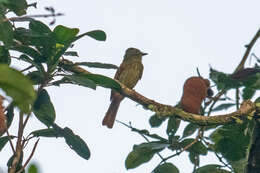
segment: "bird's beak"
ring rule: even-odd
[[[148,55],[148,53],[145,53],[141,52],[142,56]]]

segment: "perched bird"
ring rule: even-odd
[[[114,79],[115,79],[127,86],[127,87],[132,89],[142,77],[143,70],[142,57],[143,56],[147,55],[147,53],[144,53],[139,50],[135,48],[128,48],[125,53],[123,61],[120,66],[115,75]],[[105,116],[103,120],[102,125],[104,125],[108,127],[108,128],[112,128],[114,123],[115,119],[119,106],[121,102],[124,98],[124,96],[113,90],[111,92],[111,98],[110,96],[111,103]]]
[[[195,114],[199,114],[200,112],[201,104],[204,99],[208,96],[212,96],[213,95],[213,91],[210,88],[210,83],[208,79],[204,79],[201,77],[191,77],[185,81],[183,88],[183,94],[181,100],[181,106],[184,111],[189,112]]]

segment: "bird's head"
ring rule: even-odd
[[[140,49],[132,48],[128,48],[125,53],[124,59],[131,59],[137,57],[141,58],[143,56],[147,55],[147,53],[144,53],[139,50]]]

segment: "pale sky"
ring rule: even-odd
[[[201,0],[191,1],[163,0],[159,1],[137,0],[128,0],[120,1],[116,0],[74,1],[57,1],[45,0],[38,3],[38,10],[30,10],[33,14],[46,13],[43,7],[50,6],[55,8],[57,12],[61,12],[66,15],[57,18],[56,25],[60,24],[69,27],[79,28],[81,33],[97,29],[101,29],[107,33],[107,39],[104,43],[85,37],[77,42],[72,50],[77,51],[80,57],[70,57],[69,59],[75,61],[94,61],[110,63],[119,65],[122,61],[125,50],[130,47],[135,47],[149,54],[143,58],[144,70],[142,80],[138,82],[135,90],[147,97],[166,104],[175,105],[180,99],[182,92],[182,86],[185,80],[191,76],[197,75],[196,68],[198,67],[202,76],[207,78],[209,74],[209,65],[223,72],[232,73],[240,61],[245,51],[244,47],[252,38],[260,26],[259,11],[260,4],[258,0],[245,1],[241,0],[232,0],[226,1],[222,0],[214,1]],[[91,151],[91,158],[87,161],[80,157],[66,145],[64,139],[41,138],[32,161],[38,162],[43,173],[48,172],[79,172],[138,173],[151,172],[161,160],[156,154],[150,162],[128,171],[125,169],[124,162],[133,145],[144,142],[144,138],[116,122],[112,130],[100,125],[109,105],[110,90],[100,87],[95,91],[84,87],[68,85],[61,85],[61,87],[50,87],[48,90],[56,110],[56,123],[63,127],[67,126],[86,141]],[[130,120],[134,127],[141,129],[149,129],[153,133],[157,133],[166,137],[166,123],[158,129],[151,129],[148,122],[149,117],[154,113],[144,109],[129,99],[125,99],[121,104],[116,119],[128,123]],[[181,173],[191,173],[193,166],[189,160],[186,152],[182,156],[169,160],[178,167]],[[36,118],[31,118],[26,129],[27,134],[33,130],[44,128]],[[0,158],[0,167],[6,168],[6,162],[11,153],[8,145],[2,152]],[[89,71],[113,77],[116,70],[103,70],[91,68],[87,68]],[[211,156],[203,159],[201,164],[215,163],[215,157]],[[252,51],[260,56],[259,42]],[[30,143],[25,158],[25,160],[29,154],[34,143]],[[161,154],[166,157],[171,154],[168,150]],[[52,19],[46,19],[46,25]],[[16,132],[14,128],[10,132]]]

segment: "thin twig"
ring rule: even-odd
[[[11,140],[11,136],[10,135],[8,129],[6,131],[10,145],[14,155],[15,151],[14,146]]]
[[[12,17],[3,19],[0,23],[8,21],[12,21],[14,22],[16,21],[29,20],[32,18],[42,18],[40,17],[44,18],[51,17],[63,16],[65,14],[59,13],[55,14],[48,14],[32,15],[28,15],[16,17]]]
[[[239,107],[239,98],[240,100],[239,95],[239,88],[236,88],[236,108],[238,111]]]
[[[27,160],[23,166],[17,173],[19,173],[23,172],[30,161],[34,154],[37,147],[38,143],[40,139],[39,137],[38,139],[35,143],[31,153]]]
[[[34,67],[34,65],[31,65],[26,68],[20,71],[21,72],[27,71],[28,70]]]

